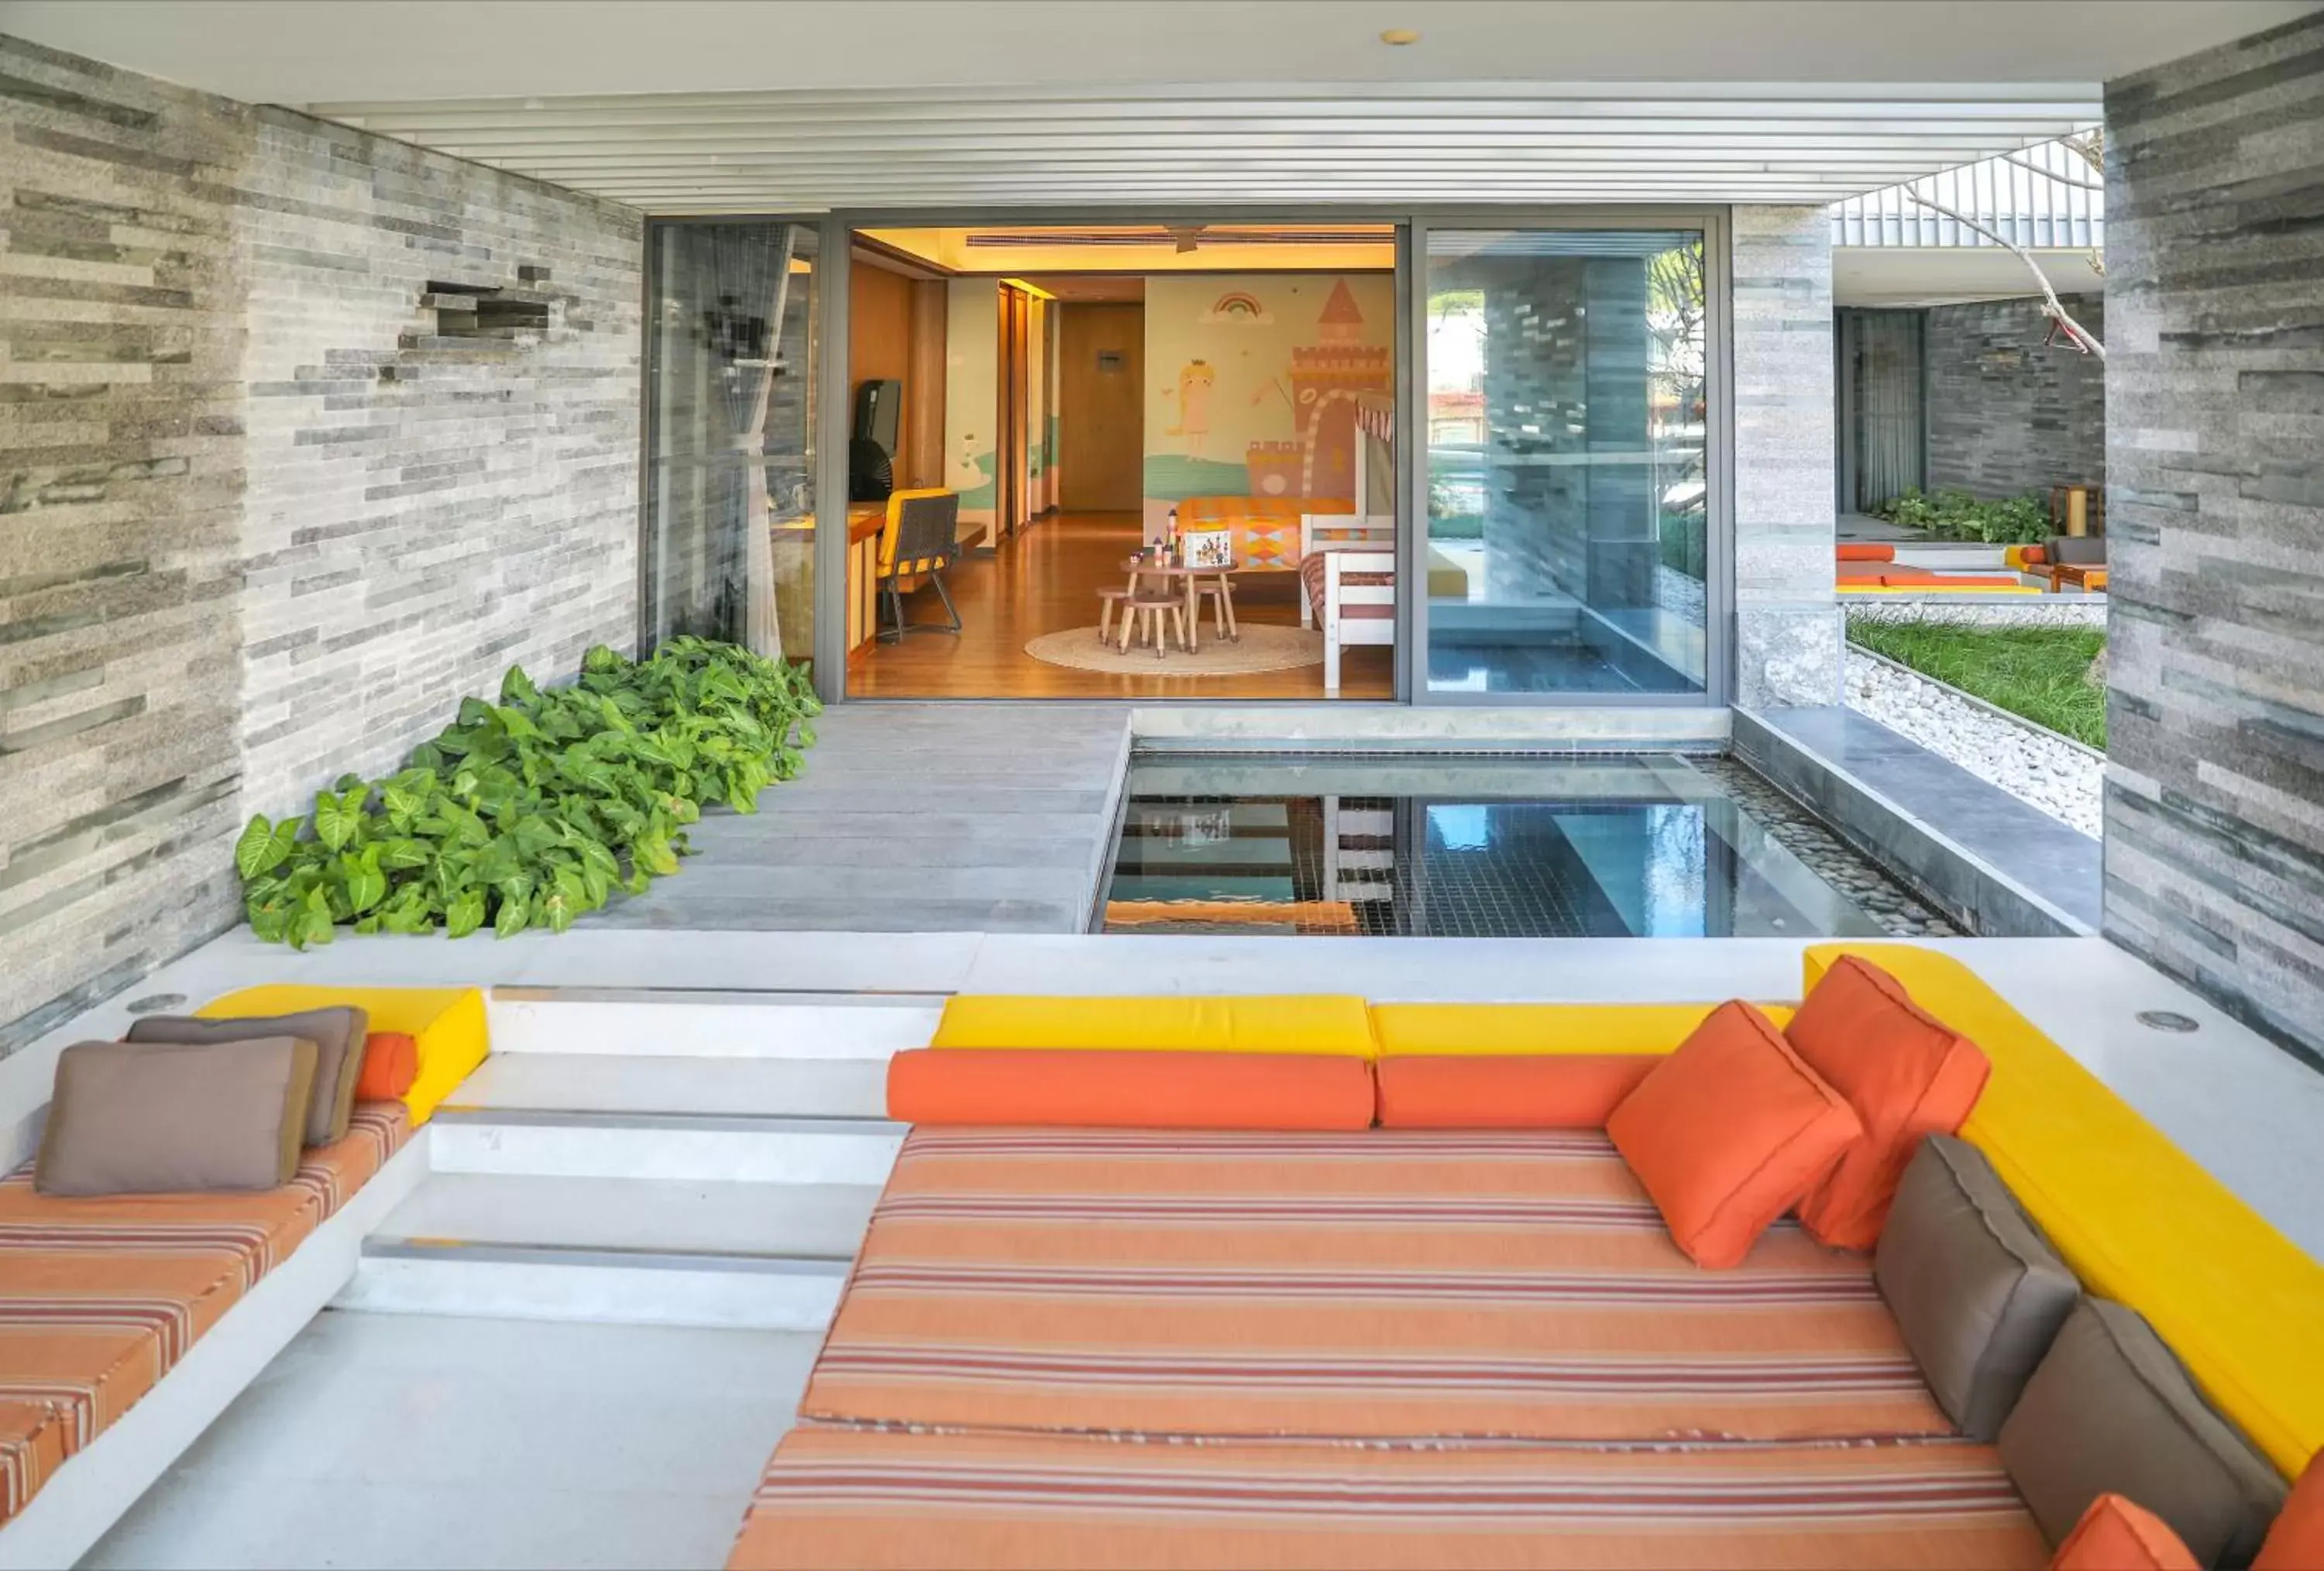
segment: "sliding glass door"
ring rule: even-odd
[[[1702,227],[1425,227],[1419,251],[1425,485],[1419,494],[1422,649],[1414,689],[1443,701],[1561,696],[1594,703],[1700,698],[1711,690],[1714,586],[1711,306]]]
[[[805,661],[814,654],[817,343],[817,228],[779,221],[659,222],[651,227],[647,339],[649,394],[641,642],[646,649],[678,634],[695,634],[741,642],[761,653]]]

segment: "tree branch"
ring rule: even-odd
[[[2035,174],[2071,188],[2103,193],[2105,188],[2102,182],[2082,180],[2072,176],[2050,170],[2013,154],[2003,154],[2004,161]]]
[[[2044,314],[2058,323],[2082,350],[2105,360],[2107,355],[2103,345],[2067,312],[2040,264],[2029,251],[1990,228],[1942,204],[1907,189],[1904,193],[1906,200],[1929,208],[1987,238],[2013,253],[2029,267],[2038,283],[2045,301]]]

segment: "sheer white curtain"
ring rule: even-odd
[[[1855,504],[1866,512],[1923,483],[1922,313],[1911,310],[1862,310],[1854,313],[1856,350],[1854,369],[1858,428]]]

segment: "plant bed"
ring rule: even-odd
[[[1922,531],[1932,538],[2005,545],[2038,543],[2055,533],[2043,500],[2032,494],[1987,501],[1958,489],[1941,489],[1931,495],[1911,489],[1874,509],[1875,515],[1902,526]]]
[[[2086,679],[2091,664],[2106,643],[2103,629],[2060,626],[1979,627],[1933,621],[1890,621],[1860,616],[1849,620],[1847,635],[1852,642],[2085,745],[2103,751],[2106,744],[2106,691]]]
[[[600,645],[589,651],[572,687],[540,690],[516,667],[503,679],[498,702],[464,698],[455,723],[410,753],[403,769],[377,781],[344,775],[304,818],[251,818],[235,853],[254,934],[299,947],[329,941],[341,924],[363,932],[470,934],[489,924],[503,938],[539,926],[560,932],[619,891],[641,893],[651,878],[675,873],[687,849],[685,828],[708,802],[753,813],[760,790],[797,772],[820,709],[804,670],[729,644],[681,637],[636,662]]]

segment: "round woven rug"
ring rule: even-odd
[[[1323,637],[1319,631],[1245,623],[1239,642],[1225,642],[1204,629],[1195,653],[1173,646],[1159,659],[1151,646],[1133,643],[1125,654],[1113,641],[1101,643],[1094,624],[1039,636],[1024,644],[1025,652],[1046,662],[1088,671],[1142,676],[1195,678],[1246,674],[1322,664],[1323,657]]]

